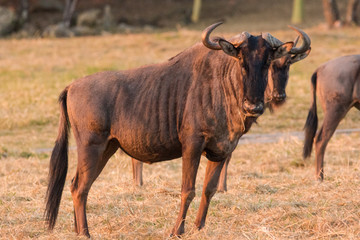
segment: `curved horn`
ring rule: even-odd
[[[209,38],[211,33],[215,28],[223,23],[224,22],[220,22],[213,24],[208,27],[203,31],[202,36],[202,41],[205,46],[213,50],[220,50],[221,48],[219,44],[215,42],[214,42]]]
[[[299,35],[295,38],[294,43],[293,47],[294,46],[295,48],[297,44],[300,37]]]
[[[289,53],[294,54],[298,54],[306,52],[310,47],[311,43],[311,41],[308,35],[300,29],[293,26],[287,26],[292,29],[298,33],[303,42],[301,46],[297,48],[295,47],[292,48]]]
[[[235,36],[230,39],[230,42],[237,46],[240,46],[244,41],[250,37],[251,37],[251,34],[245,31],[243,32],[242,33]]]
[[[271,47],[276,48],[284,44],[284,43],[270,34],[271,33],[265,32],[267,33],[262,33],[262,38],[266,40],[271,46]]]

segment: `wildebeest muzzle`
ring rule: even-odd
[[[278,92],[280,91],[277,90],[275,88],[272,95],[274,101],[275,99],[275,102],[281,103],[281,102],[285,101],[286,97],[286,95],[285,91]]]
[[[255,104],[251,103],[245,99],[243,103],[243,109],[246,116],[255,117],[257,117],[264,113],[264,104],[263,102],[259,102]]]

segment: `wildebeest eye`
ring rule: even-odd
[[[270,56],[267,60],[266,65],[270,66],[269,65],[271,64],[272,58]]]

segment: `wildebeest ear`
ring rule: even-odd
[[[227,54],[233,57],[237,57],[238,53],[238,51],[235,46],[231,43],[223,39],[219,39],[219,44],[222,50]]]
[[[311,48],[309,49],[305,52],[304,53],[296,54],[295,55],[291,57],[291,64],[292,64],[305,58],[308,56],[311,50]]]
[[[276,49],[274,55],[274,59],[280,58],[281,57],[287,54],[288,54],[288,53],[293,47],[294,43],[292,42],[288,42],[283,44],[277,48]]]

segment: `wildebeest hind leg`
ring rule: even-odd
[[[217,191],[222,192],[226,192],[227,190],[227,172],[228,166],[231,158],[231,154],[227,159],[226,157],[225,163],[222,168],[221,172],[217,189]]]
[[[195,224],[199,230],[203,227],[204,227],[207,213],[210,202],[212,197],[216,192],[217,187],[221,170],[224,168],[225,161],[227,161],[231,158],[229,157],[220,162],[216,162],[208,161],[206,170],[204,183],[200,206],[198,212]]]
[[[142,162],[137,160],[133,158],[132,159],[133,176],[134,184],[138,186],[142,186],[143,184],[143,179],[142,174],[143,164]]]
[[[188,143],[191,141],[184,141],[187,142],[186,146],[183,146],[182,155],[182,179],[181,198],[181,202],[180,211],[174,227],[171,234],[172,235],[178,236],[184,233],[186,213],[191,202],[195,196],[195,182],[201,155],[203,149],[202,144]]]
[[[316,157],[315,155],[316,167],[316,176],[318,180],[322,181],[324,177],[324,156],[327,144],[335,131],[338,125],[341,120],[345,116],[347,112],[347,108],[342,105],[338,104],[333,105],[329,106],[324,116],[323,124],[320,129],[315,139],[315,149]]]
[[[86,205],[88,193],[92,184],[100,173],[106,164],[109,158],[115,153],[118,148],[118,142],[113,140],[107,142],[104,138],[104,141],[99,141],[102,143],[94,144],[87,144],[84,146],[78,146],[78,164],[75,176],[72,181],[71,190],[74,206],[75,232],[80,235],[84,235],[90,237],[88,229],[87,221],[86,216]]]

